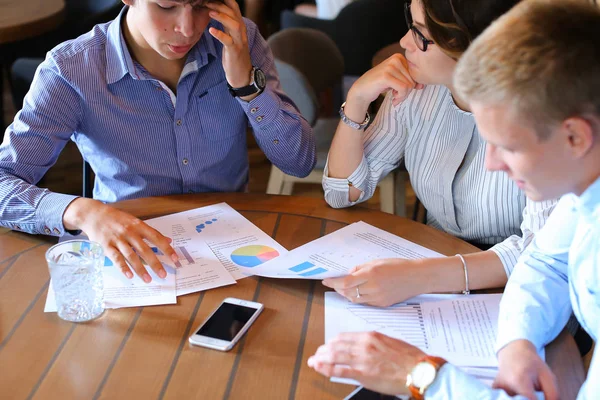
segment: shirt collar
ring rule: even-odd
[[[138,72],[135,67],[134,62],[129,51],[122,32],[122,21],[127,12],[128,8],[126,5],[121,11],[116,19],[112,21],[108,29],[107,36],[107,69],[106,76],[108,85],[118,81],[128,74],[135,79],[140,79]],[[211,21],[198,43],[193,48],[190,52],[187,57],[186,65],[192,62],[196,62],[196,70],[207,64],[218,56],[217,49],[215,43],[216,39],[208,32],[208,28],[215,27],[222,30],[222,25],[215,21]]]
[[[122,33],[121,24],[127,12],[128,8],[126,5],[121,11],[116,19],[111,22],[107,32],[107,69],[106,73],[107,83],[111,84],[116,82],[123,78],[126,74],[130,74],[132,77],[137,78],[134,64]]]
[[[588,215],[598,218],[600,218],[600,176],[596,181],[589,186],[581,195],[578,199],[578,207],[581,212]]]
[[[198,42],[190,52],[187,59],[186,64],[196,61],[199,68],[207,64],[218,56],[217,48],[215,44],[216,39],[212,37],[212,36],[208,31],[210,27],[214,27],[217,29],[222,30],[223,28],[221,24],[213,20],[209,24]]]

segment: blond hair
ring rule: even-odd
[[[590,115],[600,117],[600,9],[585,0],[524,0],[490,26],[482,35],[475,40],[458,62],[454,77],[454,85],[459,97],[470,103],[474,102],[486,105],[511,105],[513,111],[526,118],[535,128],[540,138],[549,136],[549,127],[570,117]]]

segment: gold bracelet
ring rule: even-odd
[[[469,295],[470,293],[469,286],[468,271],[466,262],[464,258],[461,254],[456,254],[456,256],[458,256],[462,262],[464,271],[465,279],[465,290],[464,290],[461,292],[465,295]]]

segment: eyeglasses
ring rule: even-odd
[[[414,26],[410,9],[411,2],[407,1],[404,5],[404,11],[405,15],[406,23],[408,27],[412,32],[413,37],[415,42],[417,46],[421,51],[425,52],[430,44],[435,44],[434,42],[428,39]]]

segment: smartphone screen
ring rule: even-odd
[[[396,396],[387,395],[372,391],[363,387],[359,387],[354,391],[347,396],[344,400],[399,400]]]
[[[221,304],[217,310],[195,334],[205,336],[226,341],[230,341],[234,339],[237,334],[258,310],[257,309],[235,304],[225,302]]]

